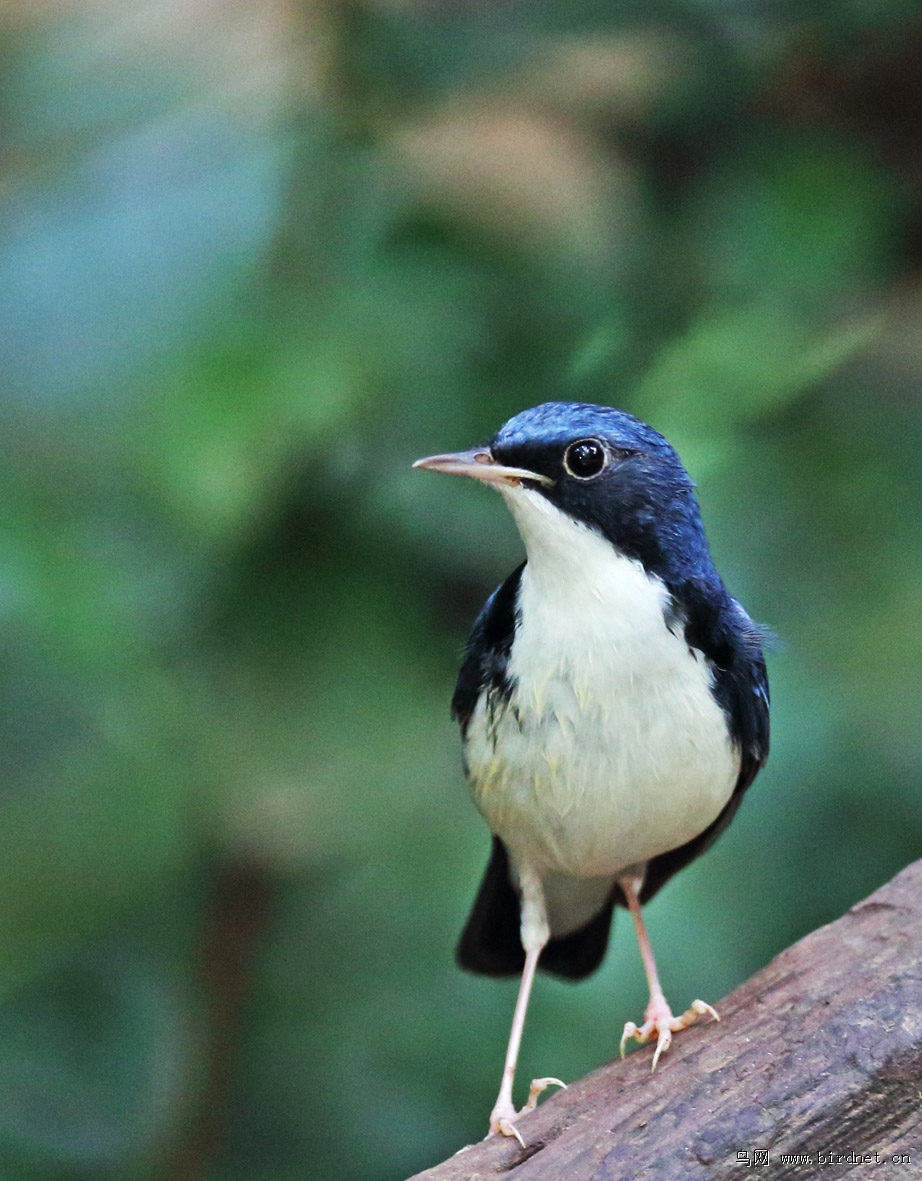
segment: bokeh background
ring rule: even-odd
[[[480,602],[519,559],[520,544],[498,497],[409,469],[416,456],[477,444],[520,408],[554,397],[610,402],[647,418],[675,442],[697,482],[719,568],[753,614],[775,629],[773,757],[727,836],[657,898],[648,915],[668,994],[679,1008],[698,995],[714,1002],[795,938],[840,913],[922,852],[919,695],[922,522],[922,6],[909,0],[452,0],[47,0],[0,7],[0,678],[0,1175],[3,1181],[401,1179],[482,1135],[498,1079],[516,985],[461,974],[451,952],[486,858],[489,837],[467,798],[448,704],[462,644]],[[580,987],[539,980],[519,1074],[577,1077],[614,1055],[623,1022],[639,1018],[646,995],[632,935],[622,914],[605,969]]]

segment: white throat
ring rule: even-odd
[[[607,660],[617,659],[625,647],[643,646],[645,658],[653,657],[662,629],[669,594],[661,580],[646,573],[640,561],[626,557],[596,531],[563,513],[538,492],[519,485],[501,489],[525,544],[528,560],[523,576],[522,605],[526,601],[554,631],[573,629],[590,641],[590,649],[603,645]]]

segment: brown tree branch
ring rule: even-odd
[[[254,861],[238,859],[218,862],[212,869],[207,907],[202,931],[201,978],[207,1009],[205,1074],[201,1093],[185,1136],[171,1156],[162,1175],[164,1181],[200,1181],[208,1175],[209,1164],[224,1138],[228,1107],[240,1046],[241,1028],[254,977],[255,961],[272,920],[272,909],[279,884],[269,868]]]
[[[741,1178],[880,1178],[922,1177],[922,864],[919,860],[835,922],[796,942],[717,1005],[722,1023],[697,1025],[679,1034],[654,1075],[650,1073],[651,1047],[600,1069],[546,1101],[520,1123],[525,1151],[514,1141],[495,1138],[472,1147],[439,1166],[417,1175],[416,1181],[475,1181],[511,1173],[517,1181],[737,1181]]]

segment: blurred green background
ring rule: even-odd
[[[553,397],[610,402],[645,417],[673,440],[697,481],[717,562],[733,592],[781,637],[772,659],[774,755],[726,837],[659,896],[648,917],[668,995],[680,1009],[697,995],[713,1002],[801,934],[833,918],[922,852],[918,693],[922,580],[922,5],[904,0],[626,0],[618,5],[587,0],[157,0],[12,3],[0,8],[0,609],[3,617],[0,830],[0,1180],[167,1179],[382,1181],[403,1178],[483,1134],[497,1085],[516,984],[462,975],[451,953],[486,858],[489,836],[467,798],[448,706],[461,647],[480,602],[519,559],[520,543],[498,497],[409,469],[416,456],[477,444],[517,410]],[[622,914],[605,969],[581,987],[539,980],[519,1074],[577,1077],[614,1055],[623,1022],[640,1017],[646,995],[633,937]]]

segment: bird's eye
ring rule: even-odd
[[[581,480],[589,480],[599,475],[609,463],[609,453],[603,444],[595,439],[583,439],[569,445],[564,453],[563,462],[566,471],[572,476]]]

